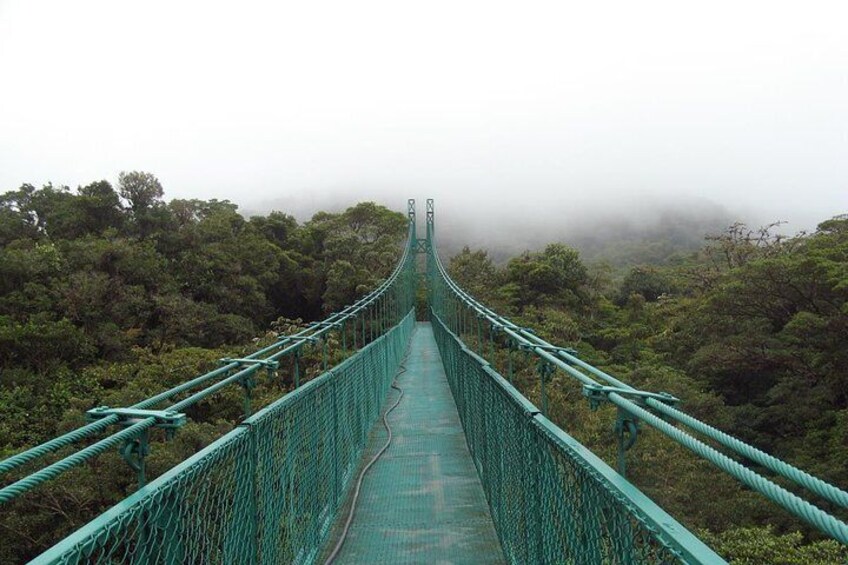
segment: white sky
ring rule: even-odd
[[[137,168],[158,175],[169,197],[228,198],[249,208],[273,201],[277,208],[376,198],[402,210],[407,197],[435,196],[441,209],[464,209],[483,197],[502,210],[544,214],[593,210],[610,201],[649,206],[672,195],[704,196],[731,209],[789,221],[798,229],[848,209],[848,3],[839,1],[579,2],[354,1],[240,2],[11,1],[0,0],[0,191],[49,181],[75,186]]]

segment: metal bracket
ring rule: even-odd
[[[578,358],[578,353],[575,349],[567,347],[562,347],[551,345],[529,344],[519,343],[518,348],[522,350],[532,351],[539,349],[551,353],[565,353]]]
[[[242,365],[251,365],[256,364],[261,365],[271,370],[276,370],[279,366],[279,362],[270,360],[266,360],[243,358],[222,358],[218,361],[224,365],[235,363]]]
[[[315,336],[288,336],[286,339],[297,341],[306,341],[317,342],[321,339]]]
[[[591,410],[596,410],[604,402],[609,401],[609,395],[615,393],[627,397],[646,409],[645,400],[654,399],[665,404],[673,406],[681,401],[677,398],[665,392],[655,393],[618,387],[604,386],[597,384],[584,384],[582,391],[584,396],[589,400]],[[626,476],[626,452],[634,446],[638,438],[640,420],[619,406],[617,417],[614,427],[614,432],[616,436],[618,450],[617,463],[618,471],[622,476]]]
[[[547,361],[540,358],[536,368],[540,378],[540,387],[542,410],[543,415],[547,416],[548,411],[547,408],[547,397],[545,384],[549,379],[550,376],[555,372],[555,368]]]
[[[311,329],[336,328],[341,325],[342,321],[331,322],[323,321],[318,321],[314,322],[311,322],[306,325]],[[302,337],[308,337],[306,336],[299,336]],[[310,337],[315,337],[313,336],[307,336]]]
[[[240,383],[242,387],[249,391],[255,388],[256,383],[253,374],[249,374],[251,375],[246,375],[240,379]]]
[[[136,472],[138,488],[142,488],[146,483],[146,456],[150,454],[149,437],[149,430],[144,430],[139,437],[127,440],[119,450],[120,455],[132,470]]]
[[[169,410],[152,410],[129,408],[110,408],[106,406],[101,406],[86,411],[86,418],[90,423],[112,415],[119,416],[118,425],[129,426],[150,418],[156,418],[155,426],[164,429],[167,439],[171,439],[178,428],[182,427],[186,422],[185,414]],[[138,437],[126,440],[119,450],[122,457],[136,474],[139,488],[143,487],[146,482],[146,472],[145,457],[150,453],[149,440],[149,429],[144,429]]]
[[[639,430],[639,422],[638,418],[633,417],[620,409],[615,424],[614,430],[617,436],[623,439],[623,438],[626,433],[630,438],[625,442],[623,442],[622,447],[624,451],[629,450],[636,442]]]
[[[107,405],[87,410],[86,415],[88,422],[93,422],[108,416],[114,415],[119,416],[119,425],[129,426],[151,417],[156,419],[156,426],[168,430],[173,430],[183,426],[186,422],[186,418],[185,414],[169,410],[150,410],[130,408],[109,408]]]
[[[493,320],[491,323],[493,327],[497,327],[503,330],[510,330],[518,332],[524,332],[528,333],[532,335],[536,335],[536,332],[531,328],[527,327],[519,326],[511,322],[504,322]],[[524,345],[524,347],[530,348],[530,345]],[[521,344],[518,345],[521,347]]]
[[[130,468],[138,473],[143,473],[144,469],[144,458],[150,453],[149,442],[146,432],[138,438],[127,440],[119,450],[122,457],[130,467]],[[139,481],[143,483],[143,477],[139,476]]]
[[[589,384],[583,384],[583,395],[589,400],[590,406],[593,410],[598,408],[602,402],[608,401],[610,393],[616,393],[622,396],[626,396],[633,400],[637,401],[640,405],[644,404],[644,399],[651,398],[672,406],[680,402],[678,398],[664,392],[655,393],[624,388]]]
[[[252,359],[246,358],[223,358],[218,361],[224,365],[235,363],[239,364],[239,366],[250,365],[260,365],[265,367],[269,378],[273,378],[277,369],[279,368],[279,362],[271,360]],[[253,388],[252,377],[251,375],[247,375],[241,379],[241,383],[245,388],[248,391]],[[248,378],[251,382],[247,383]]]
[[[614,432],[617,439],[617,465],[619,474],[626,477],[626,453],[634,446],[637,441],[640,428],[639,424],[639,420],[619,407],[618,413],[614,427]]]
[[[544,382],[549,380],[550,375],[555,372],[555,368],[550,363],[545,360],[540,359],[536,367],[537,371]]]
[[[429,243],[427,239],[418,238],[416,241],[415,253],[421,253],[425,254],[429,253]]]

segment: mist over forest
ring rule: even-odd
[[[784,237],[775,230],[742,225],[737,211],[697,199],[619,201],[594,206],[527,200],[498,206],[492,199],[475,206],[451,197],[435,200],[437,247],[455,280],[476,297],[551,342],[574,347],[583,359],[642,388],[662,390],[684,399],[693,414],[839,485],[845,483],[844,450],[848,417],[848,358],[844,353],[848,219],[835,214],[806,235]],[[219,358],[243,355],[355,301],[385,280],[398,260],[407,231],[406,199],[386,203],[333,201],[323,210],[298,209],[294,202],[278,201],[263,211],[241,209],[228,200],[166,199],[163,185],[151,172],[122,172],[116,187],[104,180],[77,187],[27,184],[0,194],[0,411],[0,457],[11,455],[83,423],[92,406],[127,406],[211,368]],[[657,437],[644,439],[630,459],[630,480],[724,555],[746,557],[766,543],[776,556],[794,551],[796,564],[808,563],[811,555],[828,555],[821,563],[838,563],[848,555],[836,542],[820,541],[814,530]],[[105,470],[82,481],[68,476],[14,503],[13,511],[0,516],[0,562],[26,560],[133,491],[116,453],[104,456]],[[188,409],[190,442],[157,443],[149,474],[156,477],[236,425],[242,415],[232,395],[220,396]],[[549,390],[550,418],[603,458],[612,461],[609,423],[593,415],[578,392],[559,382]],[[292,374],[257,388],[254,405],[266,405],[299,386]],[[515,386],[533,402],[538,402],[538,381],[531,362],[516,374]],[[320,347],[304,360],[304,381],[321,375]],[[714,505],[690,505],[708,483]],[[676,487],[669,490],[665,467],[652,464],[660,459],[672,467]],[[423,236],[426,202],[417,201],[419,237]],[[47,499],[62,510],[61,516],[29,501]],[[337,342],[326,353],[336,363],[346,354]],[[418,315],[426,317],[425,292],[419,292]]]
[[[482,410],[451,434],[465,450],[484,513],[511,562],[671,562],[638,554],[691,534],[733,565],[821,565],[848,564],[848,229],[848,1],[622,2],[349,2],[265,2],[0,0],[0,224],[0,564],[27,562],[69,536],[80,561],[187,562],[317,562],[322,537],[339,528],[345,490],[371,450],[364,442],[395,385],[416,378],[416,360],[426,358],[459,412],[478,401]],[[481,538],[443,509],[426,515],[420,502],[457,477],[405,471],[411,458],[398,457],[407,476],[394,482],[419,497],[386,496],[403,511],[381,507],[391,529],[352,535],[387,556],[397,534],[425,549],[422,516],[444,528],[434,544],[459,563],[485,560],[452,553],[448,539],[473,550]],[[649,407],[649,399],[677,404],[686,414],[735,438],[728,443],[680,419],[667,422],[729,458],[742,476],[609,400],[614,394]],[[585,462],[580,449],[558,461],[536,433],[543,418],[611,467]],[[387,344],[415,322],[413,334],[434,340],[435,350],[409,338],[409,365],[388,363]],[[509,528],[542,554],[523,560],[506,541]],[[441,426],[433,411],[412,411],[415,432]],[[435,202],[435,245],[424,244],[427,199]],[[520,400],[515,419],[483,387]],[[180,431],[160,426],[164,410],[186,418]],[[115,424],[152,425],[117,442]],[[274,426],[245,420],[275,404]],[[632,503],[624,479],[660,508]],[[104,408],[154,408],[157,414],[119,411],[95,423]],[[267,558],[258,547],[291,548],[288,559]],[[418,234],[410,230],[406,206],[415,198]],[[390,419],[404,417],[407,400],[400,392]],[[559,545],[585,553],[540,558]],[[472,444],[479,430],[486,432],[482,457]],[[188,475],[199,496],[180,494]],[[444,495],[451,505],[464,506],[467,496]],[[575,484],[571,467],[593,476]],[[230,452],[217,467],[206,454]],[[750,446],[782,461],[751,456]],[[772,485],[758,489],[748,471]],[[136,532],[118,540],[116,525]],[[406,446],[430,445],[417,435]]]
[[[705,236],[720,232],[732,224],[739,222],[755,227],[786,219],[751,210],[737,203],[721,204],[707,198],[687,196],[646,196],[620,195],[599,200],[584,196],[572,204],[559,199],[520,199],[516,196],[502,196],[478,200],[449,196],[435,199],[435,216],[440,253],[447,259],[467,247],[486,250],[494,262],[500,264],[525,251],[537,250],[552,242],[564,243],[578,250],[584,259],[591,262],[605,262],[615,269],[641,264],[663,264],[677,256],[693,252],[703,246]],[[244,205],[240,212],[247,217],[278,210],[306,222],[318,210],[338,212],[357,202],[352,195],[328,193],[318,196],[308,194]],[[813,218],[808,213],[802,221],[782,224],[777,231],[787,236],[813,227],[827,218]],[[405,199],[376,192],[374,201],[391,209],[403,210]],[[416,199],[419,224],[423,226],[426,196]]]

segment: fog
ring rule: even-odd
[[[408,198],[436,198],[438,228],[473,245],[533,246],[553,237],[603,232],[612,226],[656,224],[671,210],[704,217],[760,223],[784,219],[792,232],[848,210],[848,7],[842,2],[552,2],[548,3],[436,2],[413,4],[398,2],[61,2],[0,0],[0,191],[49,182],[73,187],[103,178],[115,182],[121,170],[146,170],[160,177],[168,198],[216,198],[236,201],[246,213],[280,209],[304,219],[317,209],[339,209],[361,200],[375,200],[402,211]]]

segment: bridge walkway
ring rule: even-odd
[[[406,363],[407,371],[398,378],[398,384],[404,391],[404,398],[388,419],[395,435],[391,446],[371,469],[364,480],[355,516],[346,541],[335,563],[504,563],[503,556],[480,481],[470,455],[430,324],[419,321],[413,331],[410,353]],[[386,432],[380,420],[373,428],[363,463],[368,461],[385,442]],[[334,546],[349,510],[345,507],[340,514],[328,547]],[[398,392],[392,389],[385,406],[392,406]]]

